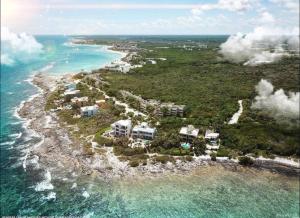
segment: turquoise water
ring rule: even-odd
[[[37,192],[35,189],[38,182],[42,180],[43,172],[25,172],[22,165],[22,159],[26,154],[27,148],[39,142],[40,138],[24,128],[24,122],[16,116],[15,111],[22,101],[37,93],[37,89],[28,82],[29,77],[39,71],[43,71],[55,74],[95,69],[107,63],[120,57],[117,53],[107,52],[102,46],[75,46],[68,43],[70,37],[56,36],[40,36],[36,38],[44,47],[44,53],[36,60],[26,64],[19,63],[11,67],[1,65],[1,182],[1,215],[20,215],[24,216],[49,215],[89,215],[95,217],[298,217],[299,211],[299,183],[298,179],[256,170],[242,169],[236,172],[219,167],[204,167],[188,175],[166,175],[155,178],[137,176],[125,179],[116,179],[109,182],[91,176],[81,177],[71,177],[64,179],[52,176],[53,189]]]

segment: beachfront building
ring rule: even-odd
[[[156,111],[156,114],[160,116],[178,116],[183,117],[184,113],[184,111],[186,107],[185,105],[177,105],[173,103],[162,103]]]
[[[89,116],[87,117],[93,116],[98,113],[99,109],[98,105],[94,105],[92,106],[88,106],[82,107],[80,108],[81,116]]]
[[[219,135],[220,134],[215,132],[215,131],[207,129],[205,133],[205,139],[211,143],[211,144],[216,145],[218,144]]]
[[[65,101],[69,102],[72,98],[76,97],[80,97],[80,90],[69,90],[65,91],[63,95],[65,99]]]
[[[87,96],[85,97],[75,97],[71,99],[71,101],[72,105],[76,105],[80,107],[87,106],[88,104],[88,100],[89,100]]]
[[[198,137],[199,131],[199,129],[196,129],[193,125],[189,125],[186,127],[182,127],[179,132],[180,136],[182,142],[187,142],[192,143],[194,139]]]
[[[74,83],[68,83],[64,85],[65,89],[67,89],[69,91],[75,90],[76,88],[76,84]]]
[[[152,128],[146,123],[144,122],[139,125],[136,125],[132,130],[132,138],[138,138],[142,139],[151,140],[154,138],[156,132],[156,128]]]
[[[129,137],[131,132],[132,124],[131,120],[119,120],[111,125],[112,129],[112,134],[116,137]]]

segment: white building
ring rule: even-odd
[[[98,113],[99,109],[98,105],[94,105],[92,106],[88,106],[82,107],[80,108],[81,116],[92,116]]]
[[[67,91],[71,91],[76,89],[76,84],[74,83],[68,83],[64,85],[65,89],[67,89]]]
[[[120,120],[116,122],[111,125],[111,126],[113,130],[113,135],[117,137],[129,137],[131,131],[132,125],[131,120]]]
[[[71,101],[69,100],[74,97],[79,97],[80,95],[80,90],[69,90],[65,91],[63,95],[64,95],[64,96],[67,101]]]
[[[156,130],[156,128],[152,128],[146,123],[144,122],[139,125],[137,125],[133,128],[132,133],[132,137],[135,138],[139,138],[143,139],[152,140],[154,137]]]
[[[209,141],[213,144],[216,145],[219,138],[219,133],[217,133],[212,130],[208,130],[210,129],[206,130],[205,135],[205,139]]]
[[[199,131],[199,129],[196,129],[193,125],[189,125],[186,127],[182,127],[179,134],[180,134],[181,140],[186,142],[190,142],[191,143],[194,139],[198,137]]]

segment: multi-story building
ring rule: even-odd
[[[152,140],[154,137],[156,132],[156,128],[152,128],[146,123],[144,122],[139,125],[137,125],[133,128],[132,133],[132,138],[139,138],[148,140]]]
[[[80,90],[66,90],[63,95],[65,99],[65,101],[69,102],[71,99],[72,98],[76,97],[80,97]]]
[[[207,129],[205,133],[205,139],[208,140],[211,144],[216,145],[218,144],[219,134],[220,133],[217,133],[212,130]]]
[[[88,104],[88,100],[89,100],[87,96],[85,97],[75,97],[71,99],[71,103],[74,105],[76,105],[80,107],[86,106]]]
[[[92,106],[88,106],[82,107],[80,108],[81,116],[93,116],[98,113],[99,109],[98,105],[94,105]]]
[[[132,125],[131,120],[120,120],[116,122],[111,125],[112,129],[112,132],[114,136],[119,137],[129,137],[131,132],[131,129]]]
[[[187,106],[183,105],[176,105],[173,103],[163,103],[157,108],[156,113],[157,115],[162,116],[179,116],[183,117],[185,108]]]
[[[189,125],[186,127],[182,127],[179,133],[181,138],[181,141],[186,142],[192,143],[194,139],[198,137],[199,131],[199,129],[196,129],[193,125]]]

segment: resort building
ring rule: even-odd
[[[67,89],[69,91],[75,90],[76,88],[76,84],[74,83],[68,83],[64,85],[65,89]]]
[[[187,106],[183,105],[176,105],[173,103],[162,103],[158,109],[156,110],[156,114],[160,116],[178,116],[183,117],[185,108]]]
[[[96,105],[92,105],[94,106],[88,106],[82,107],[80,108],[81,116],[93,116],[98,113],[99,109],[100,108]]]
[[[63,95],[66,101],[68,102],[72,99],[70,98],[79,97],[80,97],[80,90],[69,90],[65,91]]]
[[[86,106],[88,103],[88,99],[89,101],[88,97],[75,97],[71,99],[71,103],[74,105],[76,105],[80,107]]]
[[[182,127],[179,133],[182,141],[184,142],[188,142],[192,143],[194,139],[198,137],[199,131],[199,129],[196,129],[193,125],[189,125],[186,127]]]
[[[154,138],[156,130],[156,128],[152,128],[146,123],[144,122],[139,125],[136,125],[132,130],[132,138],[139,138],[148,140],[152,140]]]
[[[112,132],[113,135],[117,137],[129,137],[131,131],[132,125],[132,124],[131,120],[120,120],[116,122],[111,125],[113,131]]]
[[[206,130],[205,135],[205,139],[209,141],[211,144],[216,145],[217,145],[217,144],[219,137],[219,133],[217,133],[212,130],[208,130],[210,129]]]

